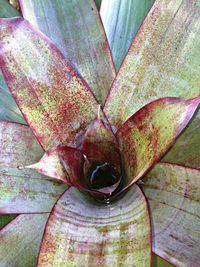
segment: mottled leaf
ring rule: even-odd
[[[38,160],[43,152],[33,135],[29,127],[27,126],[9,122],[1,121],[0,124],[0,149],[1,153],[0,166],[0,214],[19,213],[48,212],[50,211],[55,202],[67,187],[66,186],[53,181],[49,181],[43,176],[32,170],[20,170],[16,167],[23,165],[29,164]]]
[[[144,105],[158,98],[165,97],[194,97],[200,94],[200,66],[199,62],[200,44],[200,9],[199,0],[157,0],[154,4],[142,25],[137,35],[115,80],[105,106],[105,111],[111,124],[118,128],[131,116]]]
[[[138,266],[149,267],[151,259],[150,234],[150,228],[147,209],[146,202],[142,194],[137,185],[134,185],[128,193],[120,201],[104,206],[89,202],[74,190],[70,189],[63,195],[55,206],[49,218],[43,240],[39,256],[38,267],[45,266],[45,267],[56,266],[110,266]]]
[[[179,267],[198,267],[200,262],[200,216],[200,171],[195,169],[187,168],[173,164],[161,163],[155,166],[152,170],[143,180],[144,183],[142,187],[149,202],[151,211],[153,232],[153,251],[176,266]]]
[[[107,40],[99,16],[94,0],[86,0],[82,1],[74,0],[73,1],[57,0],[52,1],[50,0],[20,0],[23,16],[50,38],[68,59],[72,62],[88,84],[90,88],[94,93],[100,103],[103,104],[110,88],[115,75],[115,71],[112,60]]]
[[[31,165],[23,167],[21,168],[30,169],[35,169],[40,173],[53,178],[63,181],[68,184],[72,186],[80,186],[83,173],[82,174],[84,160],[83,156],[80,150],[69,147],[63,146],[58,146],[58,147],[48,150],[40,160],[40,161]]]
[[[131,44],[134,37],[144,18],[152,4],[154,0],[102,0],[101,8],[100,13],[112,53],[114,62],[117,70],[119,68]]]
[[[13,98],[11,95],[2,75],[1,70],[0,72],[0,119],[3,120],[8,120],[17,122],[21,123],[25,123],[24,119]],[[5,18],[16,16],[17,16],[21,15],[9,4],[7,0],[0,0],[0,17]]]
[[[188,123],[193,115],[200,101],[200,97],[192,99],[174,98],[163,98],[152,102],[141,109],[128,120],[126,122],[117,132],[117,136],[122,157],[122,165],[125,170],[125,175],[129,178],[126,183],[129,186],[140,178],[146,173],[148,169],[152,167],[164,154],[172,145],[176,138],[178,136]]]
[[[96,115],[98,108],[98,104],[87,86],[68,62],[63,57],[57,48],[44,36],[32,28],[29,23],[21,18],[15,19],[0,19],[0,64],[7,83],[11,91],[37,138],[45,149],[55,147],[61,143],[73,146],[79,145],[81,138],[88,124]]]
[[[9,224],[0,231],[0,267],[36,267],[37,257],[38,253],[43,233],[48,216],[48,214],[34,214],[30,215],[20,215]]]
[[[173,146],[163,159],[163,161],[168,162],[175,163],[190,167],[196,168],[200,168],[200,110],[198,107],[198,112],[197,110],[196,114],[190,123],[186,128],[184,131],[177,140]]]

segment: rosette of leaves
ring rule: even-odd
[[[118,73],[116,73],[107,39],[94,1],[63,1],[20,0],[20,5],[23,17],[0,19],[0,64],[3,75],[1,79],[1,110],[0,133],[1,158],[0,165],[0,214],[17,214],[19,215],[1,230],[0,266],[140,266],[151,266],[152,250],[159,255],[176,266],[199,266],[200,231],[199,206],[200,199],[199,148],[199,117],[198,106],[199,102],[200,66],[198,54],[200,50],[200,5],[198,0],[159,0],[155,1],[126,54],[129,44],[141,22],[151,3],[134,1],[103,1],[100,11]],[[2,13],[11,15],[14,11],[1,0]],[[111,17],[115,22],[108,22]]]

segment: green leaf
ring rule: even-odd
[[[172,164],[160,163],[155,166],[152,170],[143,180],[144,183],[142,187],[149,202],[152,219],[152,226],[154,230],[153,239],[153,251],[176,266],[184,267],[193,266],[198,266],[200,261],[200,219],[199,215],[200,211],[200,170],[188,168]]]
[[[0,170],[0,214],[23,213],[49,212],[60,195],[66,190],[67,186],[62,184],[56,183],[55,181],[51,181],[34,171],[28,170],[19,170],[18,166],[30,164],[38,160],[43,152],[43,151],[37,142],[28,126],[18,124],[4,121],[0,121],[0,149],[1,153]]]
[[[173,144],[177,137],[186,126],[192,117],[200,101],[200,97],[192,99],[174,98],[163,98],[152,102],[143,107],[121,126],[116,135],[117,137],[122,158],[122,165],[126,173],[125,177],[129,178],[126,182],[126,187],[128,187],[139,179],[160,159]]]
[[[1,238],[0,247],[0,266],[3,267],[36,267],[37,257],[38,253],[43,233],[48,216],[48,214],[32,214],[30,215],[20,215],[9,224],[3,228],[0,232],[0,240]]]
[[[102,0],[95,0],[96,5],[98,10],[100,10],[100,8]]]
[[[154,4],[136,36],[121,68],[114,82],[110,93],[107,99],[105,107],[105,111],[111,124],[118,128],[131,116],[144,105],[158,98],[171,96],[180,97],[194,97],[200,94],[200,66],[198,56],[200,52],[200,22],[199,17],[200,9],[199,0],[186,1],[178,0],[157,0]]]
[[[5,82],[2,74],[0,70],[0,118],[1,120],[5,120],[17,122],[22,123],[26,123],[22,115],[13,98]]]
[[[0,17],[3,18],[8,18],[13,17],[20,16],[20,13],[8,3],[8,0],[0,0]]]
[[[112,53],[116,69],[120,69],[119,68],[129,48],[136,33],[148,11],[154,1],[155,0],[102,0],[101,8],[100,13],[109,43]]]
[[[174,145],[171,149],[166,155],[163,159],[163,161],[168,162],[175,163],[189,167],[196,168],[200,168],[200,135],[199,137],[200,130],[200,109],[198,109],[195,116],[178,139]]]
[[[0,35],[1,53],[0,64],[8,85],[33,131],[39,141],[46,150],[61,144],[65,144],[71,146],[79,146],[81,141],[82,136],[88,125],[96,116],[99,106],[92,94],[87,86],[68,61],[66,61],[58,49],[51,43],[49,39],[39,32],[35,31],[26,20],[19,18],[15,19],[0,19]]]
[[[1,215],[0,218],[0,229],[1,229],[7,224],[11,221],[17,216],[15,215]]]
[[[124,266],[139,266],[150,267],[151,257],[150,224],[149,226],[148,212],[145,199],[142,193],[135,184],[126,195],[118,201],[108,205],[99,205],[95,202],[89,202],[78,193],[72,189],[67,190],[55,206],[49,218],[46,228],[41,247],[39,256],[38,267],[70,266],[103,266],[107,267]]]
[[[112,60],[108,44],[99,16],[94,0],[86,0],[82,1],[76,0],[71,1],[61,0],[57,1],[45,0],[21,0],[21,5],[23,16],[50,38],[62,52],[75,66],[81,75],[85,80],[101,104],[103,104],[110,88],[115,75],[115,71]]]

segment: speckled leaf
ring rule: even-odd
[[[117,70],[122,62],[131,44],[134,37],[144,18],[152,4],[154,0],[102,0],[101,8],[100,13],[112,53],[114,62]]]
[[[37,257],[38,253],[46,221],[48,217],[48,214],[34,214],[30,215],[20,215],[14,220],[0,231],[0,267],[36,267]]]
[[[153,231],[153,251],[173,264],[178,267],[198,267],[200,262],[200,216],[200,171],[172,164],[160,163],[155,166],[152,170],[143,180],[144,183],[142,187],[149,202],[151,211]]]
[[[98,108],[98,104],[84,82],[70,64],[63,57],[59,50],[43,35],[32,28],[28,22],[21,18],[15,19],[0,19],[0,64],[2,68],[5,79],[12,93],[30,125],[37,138],[45,149],[55,147],[61,143],[73,146],[79,145],[82,134],[89,123],[96,115]]]
[[[34,162],[36,162],[40,159],[44,152],[43,150],[35,138],[32,132],[28,126],[16,123],[4,121],[0,121],[0,152],[1,150],[0,165],[1,173],[5,173],[9,175],[16,175],[17,176],[22,173],[24,174],[32,173],[33,178],[36,174],[38,179],[39,178],[43,177],[34,172],[18,170],[18,166],[28,165]]]
[[[67,186],[49,180],[35,171],[29,170],[19,170],[17,167],[21,165],[29,164],[36,161],[40,157],[43,152],[41,148],[38,144],[31,131],[27,126],[9,122],[4,122],[0,121],[0,149],[1,153],[0,166],[0,214],[20,213],[49,212],[56,201],[62,193],[66,190]]]
[[[133,266],[150,267],[151,255],[150,228],[148,216],[148,212],[145,199],[142,193],[135,184],[128,193],[118,202],[112,203],[107,206],[97,204],[89,202],[74,190],[70,189],[63,195],[55,206],[49,218],[42,243],[39,258],[38,267],[45,266],[45,267],[64,266],[77,266],[81,267],[85,266],[107,266],[111,267],[120,266]]]
[[[188,123],[193,115],[200,101],[200,97],[192,99],[174,98],[163,98],[152,102],[141,109],[135,114],[121,127],[117,133],[117,137],[119,141],[119,147],[121,151],[123,165],[127,177],[131,177],[127,180],[127,186],[129,186],[140,178],[146,173],[148,169],[152,167],[164,154],[172,145],[176,138],[178,136]]]
[[[3,120],[8,120],[17,122],[21,123],[25,123],[24,119],[13,98],[11,95],[2,75],[1,70],[0,72],[0,119]],[[16,16],[17,16],[21,15],[9,4],[7,0],[0,0],[0,17],[5,18]]]
[[[100,103],[103,104],[110,88],[115,75],[115,71],[112,60],[107,40],[99,16],[94,0],[86,0],[82,1],[76,0],[71,1],[61,0],[44,0],[20,0],[23,16],[50,38],[58,47],[62,52],[74,65],[88,84],[90,88],[94,93]]]
[[[191,122],[177,140],[173,146],[163,159],[163,161],[168,162],[175,163],[194,168],[200,168],[200,110],[198,107],[198,111],[194,117]]]
[[[81,186],[81,181],[83,174],[82,172],[84,160],[83,155],[80,150],[65,146],[58,146],[58,147],[48,150],[40,160],[40,161],[31,165],[24,167],[25,168],[35,169],[40,173],[50,177],[55,178],[64,182],[72,186]]]
[[[199,0],[157,0],[154,4],[139,31],[115,80],[105,106],[105,111],[111,124],[118,128],[131,116],[144,105],[158,98],[171,96],[182,97],[194,97],[200,94],[200,66],[199,62],[200,44],[200,7]]]

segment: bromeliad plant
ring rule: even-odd
[[[200,68],[198,54],[200,50],[200,5],[198,0],[156,0],[135,38],[116,77],[110,52],[94,2],[90,0],[80,1],[45,1],[21,0],[21,7],[24,18],[0,19],[0,64],[6,82],[29,126],[17,123],[5,121],[0,122],[1,155],[0,194],[0,214],[21,214],[1,230],[0,259],[1,266],[35,266],[38,253],[37,266],[151,266],[151,243],[154,252],[177,266],[200,267],[200,236],[199,201],[200,185],[198,140],[199,115],[198,110],[193,121],[164,158],[163,162],[159,162],[164,155],[190,121],[199,104]],[[110,24],[107,15],[114,18],[116,10],[110,9],[111,1],[104,0],[102,4],[101,14],[112,47],[108,28]],[[117,68],[122,54],[115,52],[115,61]],[[115,25],[116,34],[119,34],[119,25]],[[139,188],[138,181],[142,178],[140,185],[144,191]],[[10,115],[14,107],[9,106]],[[146,199],[150,205],[148,210]]]

